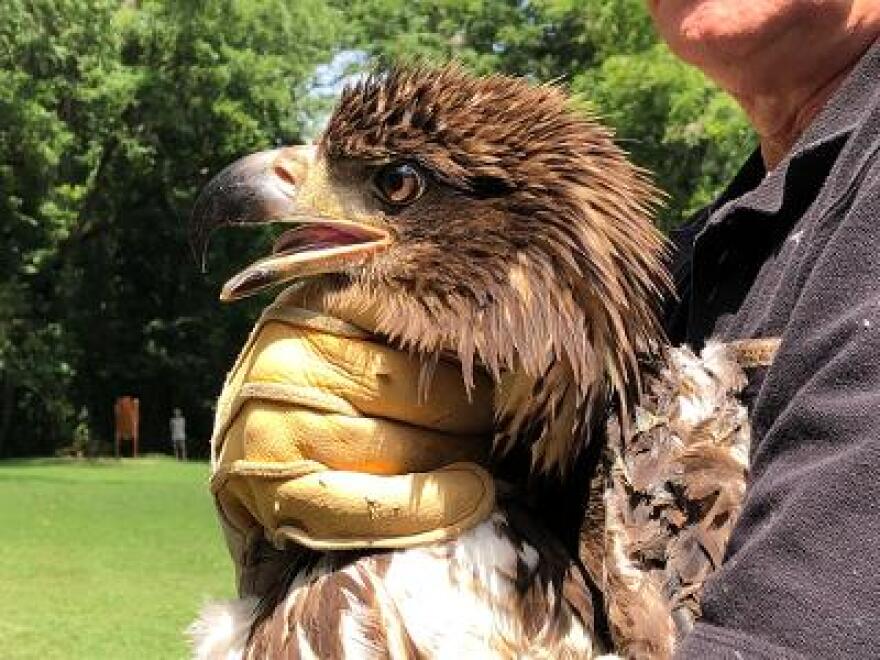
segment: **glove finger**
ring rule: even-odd
[[[390,475],[427,471],[460,461],[486,462],[491,444],[488,436],[454,435],[416,427],[387,419],[331,414],[287,403],[252,399],[244,403],[228,431],[222,454],[222,463],[227,464],[239,460],[262,463],[307,460],[316,461],[331,469]]]
[[[459,366],[443,361],[437,362],[425,401],[419,397],[419,382],[422,366],[417,358],[381,343],[332,335],[279,322],[268,322],[257,339],[244,370],[246,382],[270,382],[306,386],[343,398],[365,416],[378,416],[444,432],[462,434],[479,434],[491,432],[493,423],[492,386],[487,376],[481,374],[469,396],[464,387]]]
[[[471,464],[455,464],[434,472],[394,476],[379,476],[350,472],[334,472],[318,473],[286,482],[274,492],[273,509],[278,523],[275,535],[276,545],[285,539],[316,549],[336,549],[372,547],[396,548],[433,542],[459,534],[485,518],[494,506],[494,486],[490,476],[478,466]]]

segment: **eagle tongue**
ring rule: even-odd
[[[287,254],[294,254],[366,242],[371,238],[365,235],[359,235],[356,231],[328,225],[310,223],[297,226],[281,234],[275,242],[272,251],[272,255]]]

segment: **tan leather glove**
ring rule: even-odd
[[[469,400],[457,365],[440,361],[435,369],[427,400],[419,400],[421,365],[417,359],[384,344],[367,329],[296,306],[285,293],[264,312],[229,375],[218,404],[214,435],[212,489],[244,593],[251,592],[241,572],[255,560],[248,555],[266,539],[279,549],[287,539],[315,549],[398,548],[450,538],[486,519],[494,505],[494,481],[482,467],[490,450],[492,427],[492,388],[488,378],[479,378]],[[370,320],[359,318],[362,327]]]

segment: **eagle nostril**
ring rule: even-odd
[[[307,170],[307,164],[301,159],[294,154],[291,155],[283,153],[272,163],[272,170],[275,175],[291,186],[298,186],[302,184],[305,178]]]

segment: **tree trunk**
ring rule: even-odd
[[[0,457],[4,457],[4,450],[9,431],[11,427],[12,417],[14,411],[15,395],[15,385],[8,371],[0,379]]]

